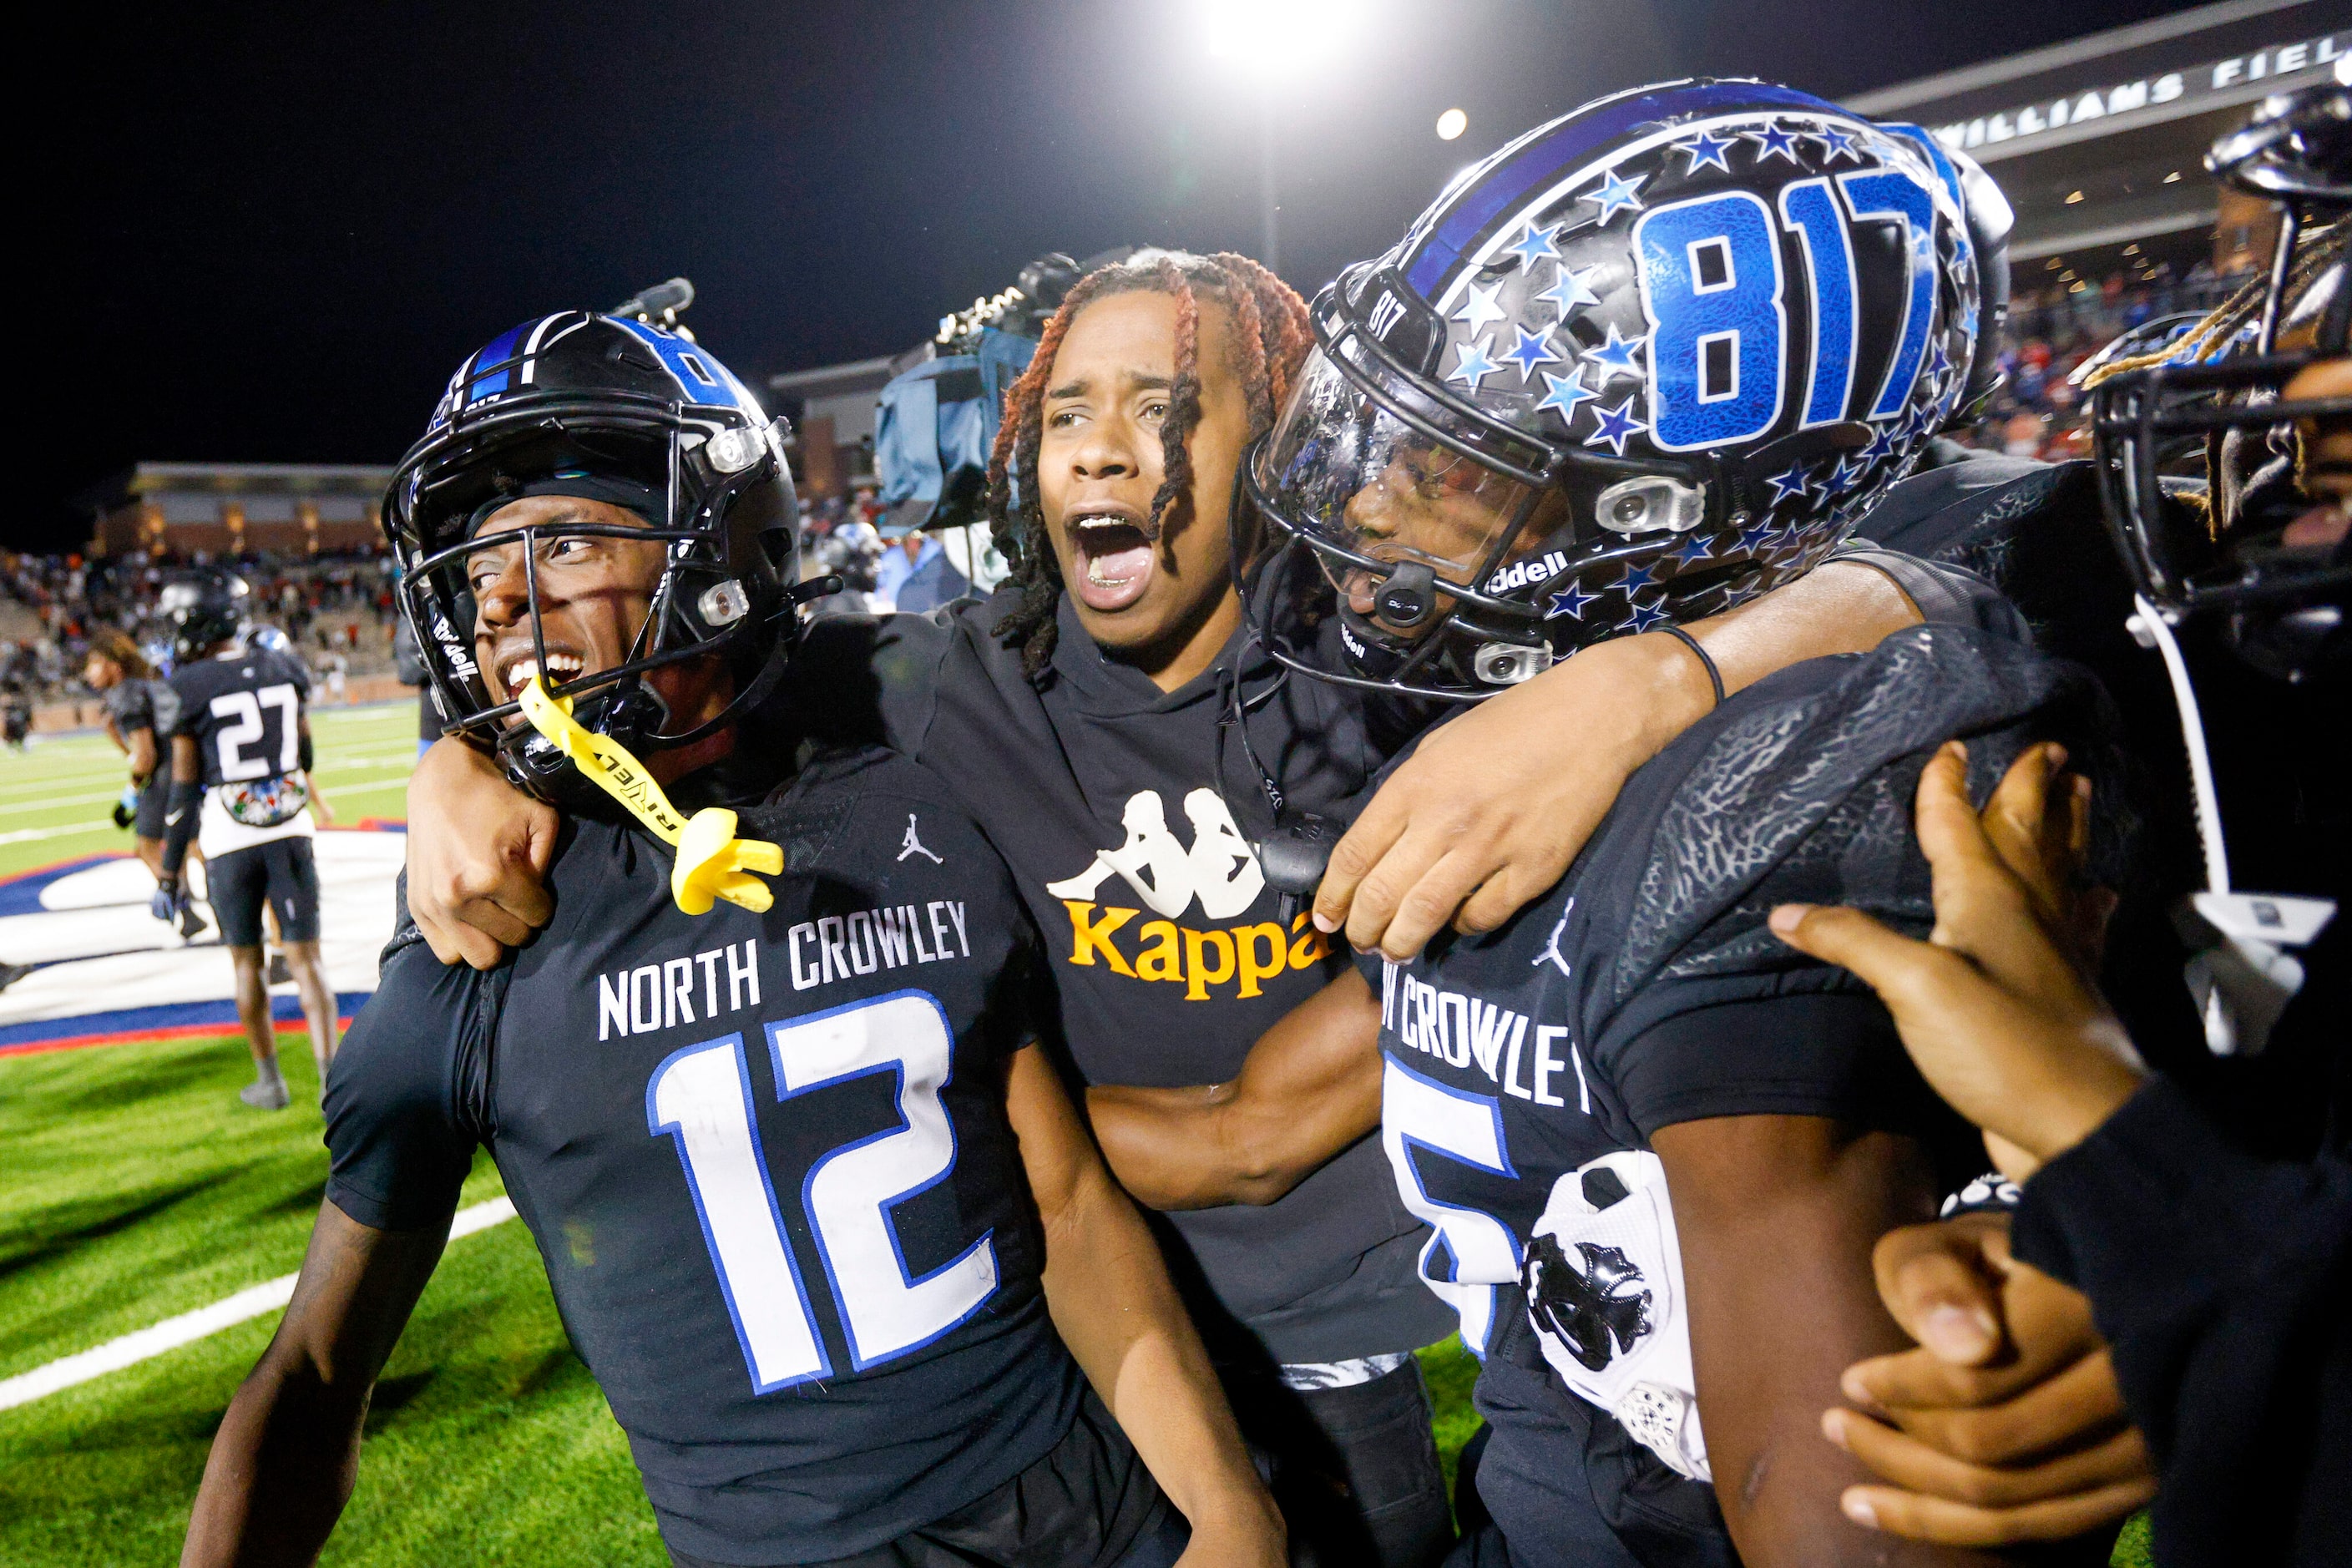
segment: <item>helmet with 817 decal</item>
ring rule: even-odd
[[[1245,604],[1260,641],[1294,668],[1350,683],[1458,700],[1486,697],[1603,637],[1711,616],[1792,578],[1820,562],[1956,411],[1992,386],[1994,310],[2006,297],[2007,204],[1979,170],[1915,127],[1875,124],[1811,96],[1763,82],[1696,79],[1644,88],[1600,100],[1517,140],[1459,179],[1386,256],[1346,269],[1314,302],[1318,343],[1286,411],[1245,462],[1243,483],[1273,531],[1245,573]],[[1343,672],[1309,663],[1306,622],[1328,599],[1317,572],[1337,595]]]

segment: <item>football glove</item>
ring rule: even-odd
[[[177,920],[189,902],[188,895],[176,877],[159,878],[157,888],[151,900],[151,913],[154,919],[169,923]]]
[[[136,785],[127,785],[112,809],[111,816],[113,823],[118,829],[126,829],[132,826],[135,816],[139,792]]]

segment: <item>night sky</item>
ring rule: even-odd
[[[1029,256],[1139,242],[1258,250],[1258,87],[1202,43],[1200,0],[1024,0],[1018,4],[494,4],[80,9],[82,34],[50,46],[47,113],[19,165],[34,221],[17,226],[36,350],[29,481],[0,513],[0,543],[71,549],[88,535],[76,494],[135,460],[392,462],[416,433],[449,372],[468,351],[519,320],[568,305],[608,306],[642,286],[683,272],[701,291],[690,324],[745,378],[909,347],[947,310],[1006,285]],[[1304,290],[1391,243],[1453,173],[1521,132],[1603,90],[1686,73],[1756,74],[1835,97],[2183,8],[2167,0],[1370,0],[1357,38],[1320,37],[1272,53],[1284,276]],[[1450,106],[1468,111],[1468,134],[1441,143],[1432,124]]]

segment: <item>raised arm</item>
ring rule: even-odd
[[[1450,921],[1463,931],[1489,931],[1556,883],[1605,816],[1627,778],[1715,705],[1714,689],[1701,663],[1679,639],[1655,632],[1602,641],[1518,687],[1492,698],[1437,730],[1391,774],[1334,849],[1313,910],[1316,926],[1402,962]],[[1857,563],[1830,563],[1770,594],[1687,627],[1719,671],[1727,696],[1780,669],[1813,658],[1865,650],[1921,617],[1916,605],[1886,574]]]
[[[1096,1086],[1087,1091],[1087,1111],[1110,1168],[1136,1200],[1160,1210],[1274,1203],[1324,1163],[1379,1126],[1381,1112],[1380,1005],[1360,974],[1351,969],[1297,1006],[1258,1039],[1235,1078],[1223,1084],[1179,1088]]]
[[[1844,1489],[1874,1479],[1853,1457],[1821,1440],[1820,1411],[1837,1401],[1841,1373],[1854,1361],[1903,1349],[1907,1339],[1879,1302],[1872,1266],[1873,1243],[1892,1227],[1926,1217],[1934,1200],[1933,1173],[1916,1141],[1814,1117],[1759,1115],[1705,1119],[1661,1128],[1652,1141],[1666,1172],[1681,1247],[1700,1414],[1718,1500],[1742,1561],[1752,1568],[1828,1568],[1843,1564],[1956,1564],[2004,1560],[1873,1533],[1849,1521],[1840,1510]]]
[[[1158,1247],[1140,1216],[1111,1177],[1040,1047],[1031,1046],[1014,1056],[1008,1082],[1008,1110],[1043,1224],[1045,1247],[1044,1289],[1056,1330],[1161,1487],[1192,1526],[1192,1540],[1181,1563],[1193,1568],[1229,1564],[1275,1568],[1284,1561],[1284,1530],[1278,1511],[1251,1462],[1202,1346],[1172,1287]]]
[[[354,1485],[362,1422],[373,1386],[436,1266],[446,1241],[446,1224],[425,1232],[388,1232],[359,1225],[329,1201],[320,1209],[292,1300],[261,1361],[238,1387],[212,1447],[181,1560],[184,1566],[308,1564],[317,1558]]]

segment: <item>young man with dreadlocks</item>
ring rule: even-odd
[[[1332,1047],[1363,1043],[1353,1007],[1363,984],[1323,937],[1345,919],[1357,940],[1415,944],[1470,898],[1465,919],[1492,922],[1562,868],[1628,773],[1716,700],[1706,668],[1682,641],[1630,637],[1536,679],[1430,739],[1340,847],[1336,875],[1362,894],[1309,912],[1288,906],[1257,854],[1285,817],[1345,818],[1403,726],[1343,689],[1292,679],[1244,634],[1232,576],[1231,496],[1241,455],[1288,401],[1312,336],[1299,297],[1245,257],[1148,253],[1086,278],[1055,313],[1007,404],[989,485],[997,541],[1014,572],[991,600],[933,616],[817,623],[794,663],[795,709],[825,708],[940,770],[1013,867],[1022,896],[1047,935],[1061,1036],[1115,1171],[1165,1221],[1161,1231],[1248,1433],[1271,1455],[1295,1545],[1321,1563],[1425,1563],[1452,1533],[1413,1350],[1444,1336],[1449,1321],[1414,1278],[1427,1229],[1403,1208],[1368,1137],[1311,1176],[1265,1163],[1265,1128],[1223,1119],[1213,1095],[1171,1136],[1153,1087],[1232,1080],[1261,1036],[1313,1040],[1347,1019]],[[556,826],[456,748],[429,756],[414,786],[409,896],[421,925],[445,960],[488,963],[549,918],[535,879]],[[1732,690],[1802,657],[1868,647],[1916,612],[1881,570],[1837,567],[1737,615],[1688,628]],[[1339,1123],[1367,1114],[1365,1086],[1310,1068],[1298,1088],[1308,1116]],[[1911,574],[1916,597],[1951,594],[1948,579]]]

